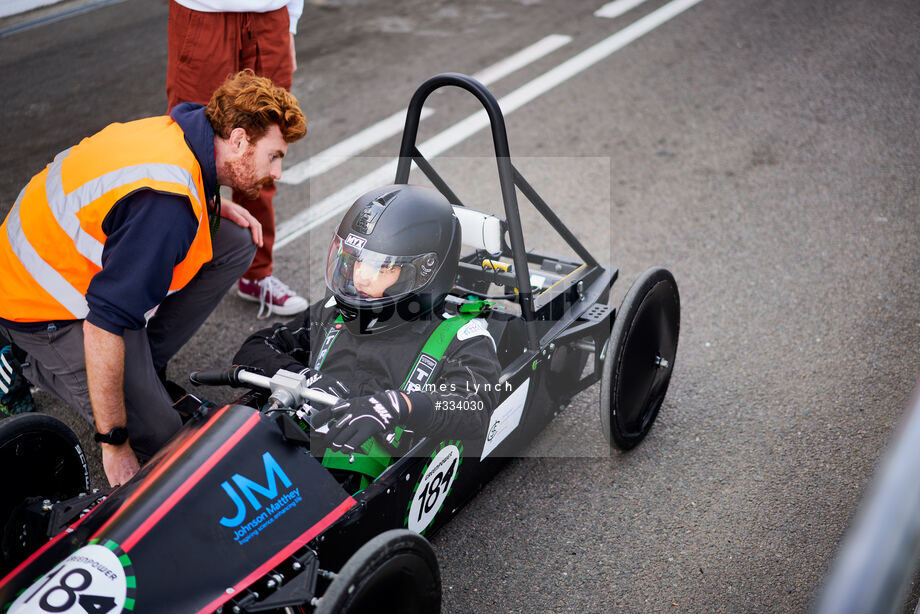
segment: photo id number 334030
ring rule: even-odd
[[[449,399],[435,401],[434,405],[436,411],[481,411],[485,408],[483,401],[476,399]]]

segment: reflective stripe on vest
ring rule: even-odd
[[[19,210],[24,188],[18,198],[7,219],[7,234],[11,248],[24,267],[34,279],[43,279],[42,287],[66,309],[78,319],[83,318],[88,312],[88,307],[84,294],[77,290],[62,276],[53,268],[43,260],[22,233]]]
[[[186,143],[181,128],[166,116],[122,124],[114,124],[60,154],[22,190],[4,225],[6,245],[0,244],[0,264],[9,274],[0,278],[0,292],[7,303],[0,307],[0,318],[24,322],[87,317],[88,311],[85,293],[93,276],[101,269],[105,237],[102,224],[109,211],[124,197],[142,188],[187,197],[198,222],[197,232],[185,258],[175,266],[169,291],[174,292],[185,286],[212,254],[200,167]]]
[[[70,149],[57,155],[49,167],[45,185],[47,199],[54,217],[63,230],[73,239],[78,252],[101,268],[101,258],[103,250],[103,244],[82,230],[77,214],[85,203],[93,202],[107,192],[123,185],[147,179],[157,181],[176,183],[184,185],[197,199],[199,206],[203,203],[203,197],[199,192],[189,171],[171,164],[151,163],[126,167],[103,175],[84,184],[69,194],[65,193],[61,176],[62,164]]]

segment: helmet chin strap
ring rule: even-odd
[[[413,321],[423,314],[419,312],[415,317],[404,319],[398,314],[398,305],[391,305],[386,308],[386,313],[381,321],[381,314],[369,312],[348,304],[334,296],[336,308],[347,328],[351,330],[353,334],[371,334],[383,332]],[[424,313],[432,311],[428,309]]]
[[[336,300],[336,305],[339,313],[345,323],[352,323],[358,318],[360,311],[340,301]],[[359,332],[363,334],[365,333],[370,334],[376,332],[375,329],[379,322],[379,317],[374,317],[364,326],[362,326]]]
[[[341,301],[336,297],[335,302],[337,308],[344,321],[350,322],[356,319],[358,315],[358,311],[354,308],[348,305]]]

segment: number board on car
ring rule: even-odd
[[[413,490],[413,497],[410,503],[406,520],[407,529],[423,534],[443,505],[457,476],[461,462],[462,444],[458,442],[442,442],[440,448],[434,453],[423,471],[422,476]]]

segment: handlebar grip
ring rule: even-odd
[[[237,386],[241,385],[239,379],[240,372],[243,371],[244,367],[236,365],[228,368],[217,368],[198,371],[194,371],[189,375],[189,379],[193,384],[200,385],[218,386],[222,385]]]
[[[336,405],[342,402],[342,399],[332,394],[316,389],[302,389],[301,393],[305,400],[321,405],[330,406]]]

